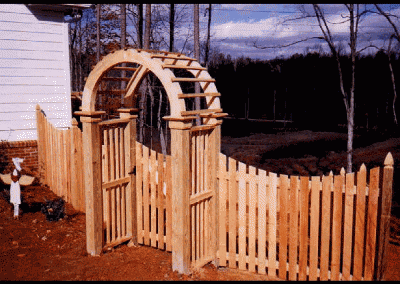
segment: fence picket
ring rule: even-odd
[[[276,223],[277,207],[277,174],[270,172],[268,175],[269,186],[268,195],[269,198],[268,203],[268,221],[269,225],[268,232],[268,277],[276,278],[276,229],[277,221]]]
[[[350,280],[352,253],[352,242],[353,220],[353,200],[354,194],[353,196],[354,180],[354,173],[346,173],[345,194],[345,206],[344,215],[343,246],[343,262],[342,273],[343,280]]]
[[[296,176],[290,176],[290,190],[289,201],[290,207],[289,212],[290,210],[290,214],[289,243],[289,280],[297,280],[297,261],[298,253],[297,255],[298,237],[298,179],[300,179]]]
[[[151,167],[150,176],[150,195],[151,199],[150,202],[150,214],[151,218],[150,222],[151,226],[151,244],[152,248],[157,246],[156,241],[156,179],[156,169],[157,171],[156,162],[156,153],[154,150],[150,150],[150,163]]]
[[[289,207],[288,200],[289,180],[287,175],[280,175],[280,196],[279,194],[280,202],[280,211],[279,234],[279,278],[286,279],[287,271],[287,263],[288,241],[288,217]],[[259,211],[262,206],[260,202]],[[264,251],[264,258],[265,256],[265,249]],[[265,238],[264,243],[265,245]],[[260,259],[260,253],[259,256]]]
[[[321,212],[322,210],[321,225],[321,240],[320,273],[320,280],[324,281],[328,280],[329,260],[330,229],[331,197],[332,188],[333,174],[332,173],[328,176],[322,176],[322,205]]]
[[[309,215],[309,176],[300,176],[300,196],[299,200],[300,206],[300,232],[299,239],[300,237],[299,260],[299,281],[303,281],[307,279],[308,252],[308,243],[309,239],[308,234],[309,221],[308,223]]]
[[[376,242],[376,237],[377,215],[378,207],[379,185],[379,175],[380,169],[381,168],[377,167],[370,170],[369,184],[368,203],[367,228],[366,240],[365,267],[365,273],[364,280],[372,280],[374,276],[374,269],[375,265],[374,260],[375,260]]]
[[[249,246],[249,268],[248,268],[250,272],[255,272],[256,245],[256,218],[257,196],[257,190],[256,181],[257,177],[256,172],[256,168],[252,166],[249,166],[249,177],[250,175],[249,182]]]
[[[237,200],[236,195],[237,195],[236,174],[236,160],[232,159],[233,158],[228,158],[229,168],[229,260],[228,258],[229,264],[229,268],[236,268],[236,204]]]
[[[172,178],[171,166],[172,168],[171,156],[167,154],[166,160],[167,164],[166,171],[167,182],[166,195],[166,238],[167,244],[166,248],[168,252],[172,250],[171,246],[172,242],[172,211],[172,181],[171,176]]]
[[[142,166],[143,159],[142,148],[142,144],[138,142],[136,142],[136,198],[138,206],[137,207],[137,231],[138,229],[137,235],[138,243],[142,245],[144,241],[143,238],[143,200],[142,196],[143,192],[143,164]]]
[[[238,210],[239,226],[238,230],[239,246],[239,270],[246,270],[246,183],[245,179],[246,171],[246,165],[241,162],[238,163],[239,169],[238,176],[239,180],[238,197]]]
[[[157,194],[158,220],[158,248],[160,249],[165,249],[164,234],[164,196],[163,192],[164,184],[164,155],[160,153],[158,155],[158,177]]]
[[[149,148],[143,146],[143,204],[144,208],[143,212],[144,226],[144,244],[146,245],[150,245],[150,229],[149,218],[150,220],[149,211],[149,182],[150,184],[149,175]]]
[[[319,201],[319,197],[321,189],[320,177],[314,175],[311,180],[312,184],[311,189],[311,200],[310,223],[310,265],[309,280],[313,281],[317,280],[318,260],[318,251],[319,239],[318,241],[319,233],[319,218],[320,214]]]
[[[227,249],[226,240],[227,231],[226,222],[227,193],[228,192],[227,187],[226,156],[219,152],[219,244],[218,248],[219,254],[219,265],[223,267],[226,266],[226,253]]]
[[[333,207],[333,213],[332,236],[332,244],[331,253],[332,257],[331,264],[331,280],[340,280],[340,258],[342,250],[341,249],[342,225],[342,189],[344,185],[344,174],[339,175],[334,177],[334,184]],[[344,168],[343,170],[342,173],[344,172]]]
[[[355,240],[354,255],[353,278],[355,280],[361,280],[362,276],[364,245],[364,240],[365,218],[365,201],[366,179],[366,168],[363,163],[357,175],[356,209],[355,232]]]

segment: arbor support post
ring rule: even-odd
[[[190,181],[190,164],[189,160],[190,154],[189,150],[190,129],[192,125],[191,118],[178,118],[164,117],[164,119],[169,120],[169,125],[171,132],[172,183],[172,270],[182,274],[189,274],[191,269],[190,254],[191,250],[190,243],[190,214],[189,195],[191,186]]]
[[[102,249],[103,239],[102,232],[103,222],[102,218],[103,214],[102,201],[102,181],[101,176],[102,172],[101,165],[101,145],[100,129],[98,124],[101,120],[101,115],[105,113],[104,111],[98,111],[88,112],[81,111],[74,114],[80,115],[80,119],[83,124],[83,140],[84,172],[86,219],[86,245],[88,254],[94,256],[100,255]]]

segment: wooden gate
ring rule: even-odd
[[[215,206],[216,202],[216,172],[215,145],[214,141],[215,131],[214,127],[198,128],[193,127],[191,131],[190,140],[190,175],[191,183],[189,203],[190,211],[190,222],[191,264],[192,268],[200,267],[216,258],[216,210]]]
[[[132,213],[133,203],[132,185],[130,172],[133,160],[131,150],[136,144],[130,145],[135,141],[131,139],[130,119],[122,118],[104,121],[99,123],[101,139],[102,167],[102,185],[103,217],[103,250],[107,248],[112,247],[129,240],[133,237],[132,225],[135,221]]]

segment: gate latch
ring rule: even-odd
[[[134,166],[132,171],[127,174],[132,174],[136,175],[136,166]]]

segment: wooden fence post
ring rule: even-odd
[[[84,194],[81,194],[84,188],[83,179],[83,167],[82,162],[83,158],[82,151],[82,135],[81,131],[78,127],[78,122],[74,117],[72,120],[72,125],[70,134],[71,136],[71,195],[71,199],[73,207],[81,211],[85,212],[85,206],[83,196],[84,198]]]
[[[36,106],[36,112],[37,130],[37,134],[38,156],[38,166],[40,181],[42,184],[45,183],[45,159],[44,157],[46,148],[44,143],[46,142],[45,138],[44,125],[45,121],[44,120],[44,116],[38,103]]]
[[[136,120],[138,116],[133,114],[138,112],[138,109],[130,108],[125,109],[118,109],[120,114],[120,118],[130,118],[131,120],[126,127],[125,135],[125,139],[129,145],[129,149],[124,150],[129,151],[129,155],[125,154],[126,158],[126,162],[125,163],[127,166],[126,170],[129,175],[131,179],[129,188],[127,188],[127,204],[131,204],[131,208],[127,208],[127,220],[129,220],[129,223],[127,223],[127,236],[133,237],[127,246],[138,245],[137,220],[136,180],[136,171],[135,173],[136,165]]]
[[[101,164],[101,143],[100,130],[98,124],[101,120],[101,115],[105,113],[104,111],[85,112],[81,111],[75,113],[81,116],[80,119],[83,124],[83,139],[84,177],[85,187],[86,221],[86,237],[87,251],[91,256],[100,255],[102,249],[103,241],[102,231],[103,227],[102,196],[102,180],[101,175],[102,171]]]
[[[190,243],[190,216],[189,195],[191,186],[190,183],[190,167],[189,158],[190,156],[189,149],[190,129],[192,125],[191,118],[187,119],[183,118],[167,118],[163,118],[169,120],[169,126],[171,130],[171,147],[172,169],[172,270],[186,275],[190,273],[190,254],[191,250]]]
[[[387,264],[387,251],[389,242],[390,228],[391,207],[392,199],[392,191],[393,169],[394,160],[390,152],[386,156],[384,163],[383,178],[382,184],[381,203],[381,214],[380,219],[379,240],[378,251],[377,270],[377,280],[384,280]]]

